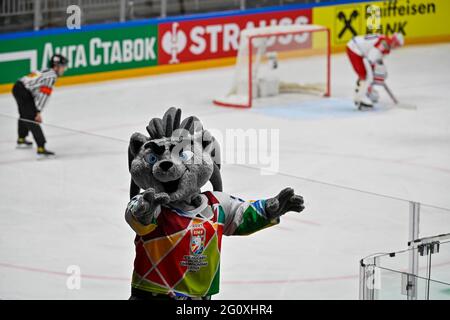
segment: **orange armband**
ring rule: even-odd
[[[45,94],[47,95],[51,95],[52,91],[52,88],[45,86],[41,86],[40,88],[40,92]]]

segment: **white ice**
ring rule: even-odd
[[[358,299],[359,259],[372,253],[393,251],[407,248],[409,202],[380,197],[297,178],[301,177],[416,201],[450,209],[450,59],[450,43],[430,46],[411,46],[396,51],[388,58],[389,84],[400,100],[418,105],[418,111],[395,109],[386,95],[382,95],[382,104],[372,112],[357,112],[351,102],[355,77],[344,54],[332,56],[332,98],[271,99],[249,110],[215,107],[210,100],[227,92],[233,68],[222,68],[57,88],[43,115],[49,148],[59,155],[55,160],[37,161],[33,150],[15,150],[16,121],[0,115],[0,299],[128,299],[134,254],[133,234],[123,217],[128,198],[127,141],[134,131],[144,132],[149,118],[162,115],[169,106],[183,107],[184,116],[196,114],[206,127],[225,133],[227,129],[279,129],[279,175],[262,175],[256,164],[240,165],[225,163],[223,169],[224,191],[246,199],[274,196],[283,187],[290,186],[305,197],[306,209],[302,214],[288,213],[279,225],[247,237],[227,237],[223,239],[221,270],[221,292],[215,298],[235,299]],[[450,232],[450,212],[422,205],[421,236]],[[17,117],[15,102],[10,94],[0,95],[0,113]],[[67,267],[79,266],[82,276],[80,289],[68,289]],[[448,253],[435,270],[440,280],[450,282],[450,257]],[[63,128],[85,131],[97,136],[67,130]]]

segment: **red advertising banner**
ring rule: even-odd
[[[303,9],[301,10],[295,10],[232,16],[225,17],[165,23],[159,24],[158,29],[158,64],[175,64],[185,62],[235,56],[239,45],[239,39],[240,31],[244,29],[276,25],[309,24],[313,23],[312,18],[312,9]],[[302,41],[307,45],[309,42],[307,36],[300,39],[296,38],[292,41]]]

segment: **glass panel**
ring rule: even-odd
[[[375,258],[377,267],[369,266],[367,270],[371,268],[375,269],[375,277],[376,299],[407,299],[407,292],[406,288],[409,281],[416,285],[416,299],[420,300],[427,299],[450,299],[450,271],[449,267],[450,259],[450,241],[442,241],[439,246],[439,253],[437,245],[434,246],[434,253],[430,255],[425,247],[423,256],[418,249],[410,249],[380,256]],[[410,254],[418,250],[418,259],[419,263],[418,276],[408,275]],[[366,283],[372,283],[370,272],[366,274]],[[376,263],[370,258],[365,260],[369,264]]]
[[[167,15],[179,15],[201,13],[217,11],[234,10],[240,9],[240,0],[222,1],[224,0],[167,0]]]
[[[420,204],[420,215],[419,234],[420,238],[445,234],[450,232],[450,211],[446,209],[442,208],[426,205]]]
[[[375,267],[376,274],[380,279],[375,281],[377,288],[378,288],[376,296],[379,300],[408,300],[407,288],[409,283],[415,283],[416,287],[416,300],[439,299],[450,299],[450,284],[445,283],[432,280],[428,281],[428,279],[411,275],[393,270],[387,269],[380,267]]]
[[[433,254],[431,258],[431,279],[447,283],[450,283],[450,241],[440,242],[439,253]],[[448,298],[450,299],[450,295]]]
[[[159,17],[161,13],[161,1],[145,0],[130,0],[126,2],[126,20],[133,20],[144,19],[154,17]]]
[[[432,300],[450,300],[450,283],[444,283],[432,280],[431,282],[430,280],[429,295],[429,299]]]
[[[410,255],[412,251],[412,249],[408,249],[403,251],[395,252],[390,253],[392,254],[387,254],[382,256],[378,258],[379,263],[378,265],[384,268],[391,269],[400,272],[408,272],[409,263]]]
[[[378,283],[376,279],[378,289],[377,292],[377,298],[380,300],[406,300],[407,296],[402,293],[402,273],[387,269],[381,268],[376,267],[375,270],[376,274],[379,278]]]
[[[445,282],[450,283],[450,244],[448,241],[440,243],[439,248],[439,252],[435,251],[432,255],[426,253],[426,249],[425,248],[422,256],[419,250],[419,271],[418,276],[425,278],[429,278],[429,267],[431,270],[431,274],[430,272],[431,279]],[[436,245],[433,250],[437,250]]]

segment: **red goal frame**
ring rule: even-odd
[[[228,103],[216,100],[217,99],[213,100],[213,103],[218,106],[226,107],[245,108],[251,108],[253,103],[253,87],[252,83],[253,71],[252,65],[253,49],[252,43],[253,39],[259,38],[263,38],[273,36],[280,36],[294,34],[298,34],[302,32],[300,31],[283,31],[281,32],[273,32],[257,35],[253,35],[248,37],[248,52],[249,56],[248,71],[248,87],[248,101],[246,104]],[[319,27],[317,28],[303,31],[304,32],[312,33],[317,32],[326,32],[326,37],[327,45],[326,54],[327,58],[326,59],[326,89],[323,97],[330,97],[331,93],[331,84],[330,86],[331,78],[331,37],[329,28],[323,27]]]

